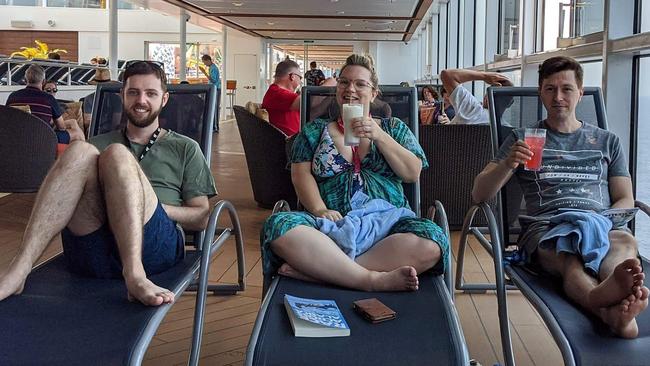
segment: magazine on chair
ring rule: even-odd
[[[285,294],[284,299],[284,303],[296,337],[338,337],[350,335],[350,329],[335,301],[331,300],[320,300],[300,298]]]

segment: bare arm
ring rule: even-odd
[[[300,94],[298,94],[294,100],[290,107],[290,110],[294,111],[298,110],[298,111],[300,110],[301,98]]]
[[[304,162],[302,163],[295,163],[291,164],[291,175],[293,184],[295,188],[299,200],[306,210],[315,216],[327,218],[335,221],[342,218],[341,214],[336,211],[327,208],[321,196],[316,182],[311,172],[311,162]]]
[[[360,118],[355,119],[352,125],[356,136],[367,138],[374,142],[377,147],[382,154],[393,171],[397,175],[405,182],[409,183],[418,181],[422,166],[421,160],[410,151],[402,146],[380,127],[378,123],[370,117]]]
[[[444,89],[450,94],[455,90],[457,86],[466,82],[479,80],[495,86],[513,86],[512,82],[505,76],[501,74],[493,72],[485,72],[466,69],[447,69],[441,71],[440,76]]]
[[[204,230],[207,226],[209,217],[209,202],[207,196],[198,196],[183,202],[183,206],[177,206],[162,204],[163,207],[170,218],[180,224],[184,229],[196,231]]]
[[[634,207],[634,203],[633,190],[631,181],[631,177],[618,176],[610,177],[608,181],[609,185],[609,190],[611,201],[611,208],[630,208]]]
[[[472,198],[474,202],[484,202],[494,197],[499,190],[503,187],[513,174],[513,170],[532,157],[532,153],[527,144],[522,141],[515,141],[507,158],[497,163],[491,162],[475,177],[472,192]]]

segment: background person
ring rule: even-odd
[[[217,102],[215,120],[213,128],[213,132],[219,132],[219,119],[220,111],[221,89],[221,85],[220,74],[219,70],[217,66],[212,60],[211,56],[204,54],[202,57],[202,61],[204,65],[208,67],[208,73],[202,68],[199,69],[205,74],[208,79],[210,84],[214,85],[217,89]]]
[[[268,111],[270,123],[281,130],[289,137],[297,133],[300,129],[300,95],[295,91],[301,84],[302,80],[302,76],[299,65],[294,61],[289,59],[285,59],[276,66],[274,77],[274,81],[265,93],[261,107]]]
[[[84,134],[80,127],[75,122],[68,123],[62,119],[63,112],[55,98],[42,90],[45,77],[45,71],[40,65],[32,65],[25,71],[25,78],[28,85],[23,89],[12,92],[9,96],[6,103],[7,106],[26,105],[30,106],[31,114],[41,119],[53,128],[57,136],[57,139],[60,144],[68,144],[73,141],[81,140],[85,140]]]
[[[310,64],[310,70],[304,73],[304,77],[306,81],[306,85],[311,86],[319,86],[326,79],[324,74],[321,70],[317,68],[317,63],[313,60]]]
[[[488,84],[494,86],[513,86],[512,82],[505,76],[501,74],[493,72],[486,72],[462,69],[447,69],[441,71],[440,76],[444,87],[449,94],[449,100],[455,111],[455,116],[451,119],[450,123],[455,124],[485,124],[489,123],[487,94],[485,95],[482,103],[469,91],[462,86],[463,83],[473,81],[483,81]]]
[[[518,244],[530,263],[539,267],[547,273],[561,278],[565,295],[605,323],[617,335],[624,338],[635,338],[639,334],[635,317],[648,307],[648,288],[643,285],[644,275],[638,258],[638,244],[626,227],[614,227],[611,231],[602,233],[609,248],[589,258],[589,262],[580,254],[590,250],[585,246],[593,245],[599,233],[598,229],[589,232],[591,240],[582,243],[581,251],[566,247],[553,239],[541,241],[551,228],[550,218],[564,208],[580,209],[597,212],[610,208],[630,208],[634,206],[632,185],[625,157],[618,137],[613,133],[576,119],[575,110],[583,94],[583,69],[575,59],[561,56],[547,59],[539,68],[539,94],[548,114],[547,120],[537,122],[536,127],[547,130],[540,171],[526,171],[521,165],[532,158],[533,152],[523,140],[524,129],[516,129],[503,143],[494,161],[490,162],[475,179],[472,195],[475,202],[484,202],[493,197],[514,174],[523,191],[526,202],[527,218],[521,219],[522,229]]]
[[[398,210],[409,207],[401,182],[417,182],[422,168],[428,166],[423,151],[407,125],[396,118],[374,119],[367,116],[353,121],[353,133],[362,139],[357,148],[344,145],[342,122],[336,119],[330,120],[317,119],[307,124],[294,140],[291,162],[292,179],[298,196],[306,211],[302,212],[285,212],[272,215],[264,224],[262,235],[263,270],[267,274],[277,273],[301,279],[315,280],[367,291],[416,291],[419,285],[417,274],[435,266],[444,267],[444,259],[448,254],[448,243],[441,229],[430,220],[408,216],[401,217],[391,224],[382,225],[386,235],[373,236],[370,248],[357,256],[349,256],[340,248],[341,242],[336,242],[316,228],[318,223],[342,220],[352,207],[352,200],[364,194]],[[341,71],[336,90],[336,99],[339,105],[353,101],[363,104],[370,103],[377,95],[378,80],[371,57],[351,54]]]

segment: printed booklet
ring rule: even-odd
[[[350,329],[338,307],[335,301],[331,300],[319,300],[300,298],[285,294],[284,299],[284,303],[296,337],[337,337],[350,335]]]

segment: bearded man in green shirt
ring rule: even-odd
[[[70,270],[78,274],[102,278],[124,278],[130,300],[136,300],[146,305],[155,306],[175,301],[173,292],[158,286],[149,280],[147,276],[167,270],[183,259],[184,253],[184,241],[181,227],[188,230],[203,230],[207,224],[209,213],[208,198],[216,194],[214,182],[208,166],[197,143],[187,137],[159,128],[158,116],[169,98],[164,71],[159,65],[144,60],[129,65],[125,71],[122,91],[123,111],[128,120],[126,128],[95,137],[89,143],[74,142],[56,162],[45,179],[40,189],[24,234],[20,250],[5,271],[0,270],[0,300],[21,292],[33,265],[54,237],[61,232],[65,258]]]

